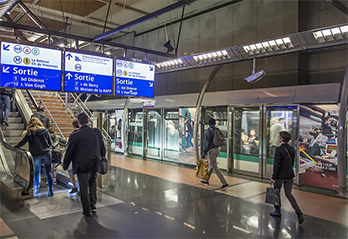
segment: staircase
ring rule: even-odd
[[[61,136],[58,129],[57,128],[53,122],[52,118],[53,117],[58,126],[63,134],[65,138],[68,138],[70,134],[73,130],[72,122],[74,118],[72,116],[69,111],[65,110],[65,108],[64,104],[57,94],[53,92],[40,91],[39,93],[41,98],[43,102],[46,106],[52,117],[51,117],[47,111],[43,112],[50,118],[53,128],[57,131],[56,132],[57,135]],[[37,103],[39,104],[41,100],[40,99],[36,93],[32,93]],[[29,101],[29,97],[27,93],[24,94],[24,95],[27,101],[28,103]],[[36,111],[35,106],[34,108],[33,103],[31,107],[33,113],[37,112]]]

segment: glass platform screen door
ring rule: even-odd
[[[285,130],[291,133],[293,139],[288,143],[296,149],[297,141],[297,136],[298,132],[297,125],[298,120],[297,111],[297,105],[286,105],[282,106],[265,106],[265,130],[264,128],[265,136],[265,143],[263,146],[265,147],[264,151],[265,153],[263,163],[264,161],[263,170],[263,178],[271,178],[273,172],[273,168],[274,156],[276,147],[280,146],[279,137],[279,132]],[[294,166],[295,171],[296,166]]]
[[[152,109],[147,111],[147,130],[146,147],[147,145],[146,157],[157,159],[161,159],[162,131],[162,122],[161,109]]]
[[[138,155],[143,156],[143,109],[129,109],[128,114],[129,119],[128,140],[129,153]]]
[[[249,175],[257,176],[261,176],[262,163],[261,158],[262,133],[260,107],[258,106],[249,106],[245,107],[233,107],[233,141],[233,171],[245,173]]]
[[[201,123],[203,131],[201,134],[202,136],[202,143],[201,145],[202,153],[205,147],[205,142],[206,130],[210,127],[209,124],[209,119],[213,118],[214,120],[215,118],[216,125],[222,132],[223,133],[226,140],[226,145],[220,147],[220,152],[217,159],[218,167],[221,169],[227,170],[228,161],[227,153],[228,155],[228,143],[229,145],[227,134],[228,136],[228,126],[227,111],[227,107],[225,106],[218,106],[214,107],[204,107],[202,110],[202,119]]]
[[[164,151],[164,155],[163,159],[168,161],[177,162],[178,162],[179,156],[179,109],[164,109],[164,147],[163,145]]]

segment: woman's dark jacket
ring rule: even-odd
[[[25,143],[29,141],[29,150],[33,157],[34,156],[43,155],[50,152],[51,150],[52,143],[51,138],[47,129],[46,128],[42,128],[35,131],[35,132],[31,131],[30,136],[27,131],[27,133],[21,141],[16,145],[14,147],[18,148],[22,147]]]

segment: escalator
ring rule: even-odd
[[[0,186],[1,192],[6,194],[11,200],[16,201],[31,198],[33,197],[32,191],[33,181],[33,159],[29,151],[17,148],[13,149],[11,145],[6,142],[2,129],[0,127]]]

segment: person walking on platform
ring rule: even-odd
[[[50,120],[48,116],[44,113],[44,106],[40,105],[39,105],[37,109],[37,113],[35,113],[30,117],[35,117],[39,119],[47,130],[48,129],[52,126],[51,125]]]
[[[5,126],[9,126],[8,118],[9,114],[10,107],[10,103],[12,100],[14,92],[14,90],[10,88],[0,88],[0,125],[5,124]],[[4,109],[3,107],[4,104]]]
[[[294,148],[288,144],[291,138],[291,134],[286,131],[281,131],[279,134],[279,142],[282,144],[276,148],[275,152],[273,169],[273,173],[272,177],[271,182],[274,183],[274,188],[279,189],[279,194],[283,183],[284,187],[285,194],[295,211],[298,217],[299,224],[302,224],[304,219],[303,214],[300,209],[296,201],[291,192],[292,191],[293,179],[295,176],[293,170],[295,154]],[[271,216],[275,216],[280,217],[281,215],[281,200],[279,196],[279,205],[275,205],[275,211],[270,213]]]
[[[52,144],[51,138],[47,129],[44,127],[39,119],[33,116],[29,121],[26,131],[27,131],[24,137],[18,144],[13,147],[19,148],[29,141],[29,150],[33,157],[34,163],[34,194],[37,194],[39,190],[40,174],[41,169],[41,165],[43,162],[48,182],[48,191],[47,196],[53,196],[53,179],[51,166],[52,160],[51,148]]]
[[[223,185],[220,188],[220,190],[225,190],[229,186],[217,165],[217,158],[220,152],[220,148],[217,146],[213,144],[214,133],[216,121],[212,117],[209,121],[209,123],[210,127],[206,130],[206,134],[205,147],[204,152],[201,157],[204,158],[208,152],[209,161],[209,165],[208,172],[209,178],[206,180],[201,181],[200,183],[204,185],[209,185],[209,180],[212,173],[213,169]]]
[[[96,192],[97,164],[98,157],[105,156],[106,152],[101,133],[99,129],[93,129],[88,126],[88,116],[84,113],[80,113],[77,117],[80,129],[72,133],[69,138],[67,150],[63,162],[63,169],[67,170],[71,161],[72,163],[73,171],[78,177],[80,189],[80,194],[83,211],[83,215],[88,217],[91,216],[91,212],[96,210],[97,195]]]

